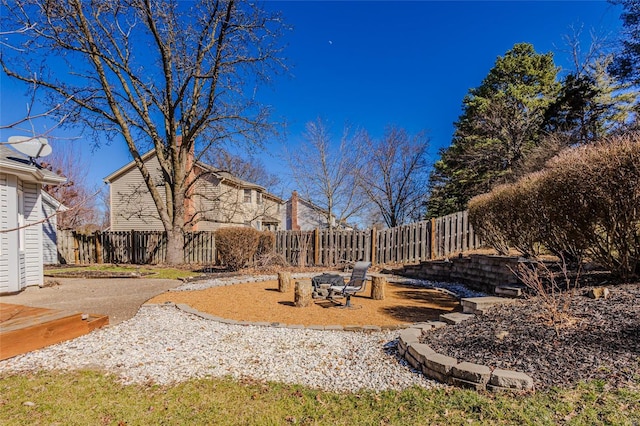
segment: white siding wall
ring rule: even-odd
[[[18,280],[18,289],[22,290],[25,286],[26,280],[26,270],[25,266],[26,252],[23,246],[22,248],[20,244],[24,245],[24,239],[18,235],[22,232],[24,236],[25,229],[16,231],[17,238],[21,240],[21,243],[17,246],[21,248],[18,251],[18,267],[19,271]],[[24,187],[22,181],[19,179],[17,179],[17,190],[23,192],[23,214],[24,212]],[[16,225],[20,225],[16,221]],[[25,225],[26,223],[26,217],[25,219]]]
[[[298,224],[302,230],[306,231],[311,230],[318,228],[322,229],[327,228],[327,220],[325,216],[320,212],[311,208],[308,204],[301,200],[299,200],[298,205]]]
[[[0,233],[0,293],[5,293],[11,291],[9,288],[9,235],[6,233]],[[8,199],[7,176],[4,174],[0,174],[0,229],[10,229],[9,222],[8,212],[9,210]]]
[[[40,184],[26,182],[23,184],[24,200],[24,207],[25,225],[31,225],[25,229],[25,248],[24,252],[25,258],[25,282],[26,286],[42,284],[43,280],[42,229],[42,224],[38,223],[42,218],[42,209],[40,191]]]

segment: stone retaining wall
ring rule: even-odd
[[[473,289],[494,295],[496,287],[518,284],[519,280],[513,271],[517,271],[518,265],[523,259],[516,257],[481,255],[469,255],[471,256],[453,258],[441,261],[425,261],[415,265],[406,265],[402,268],[389,271],[395,274],[425,280],[462,283]]]
[[[520,391],[533,389],[533,379],[524,373],[510,370],[496,369],[492,370],[488,366],[466,362],[460,362],[456,359],[436,352],[429,346],[419,341],[423,333],[436,328],[444,326],[444,322],[435,321],[415,325],[401,331],[398,343],[399,354],[414,368],[421,371],[426,376],[446,384],[478,390],[503,391]]]

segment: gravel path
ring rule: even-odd
[[[79,338],[0,362],[0,374],[38,370],[101,369],[117,374],[123,383],[148,383],[170,384],[197,377],[214,376],[249,377],[255,379],[299,384],[332,391],[343,391],[403,389],[415,385],[429,388],[440,385],[413,371],[395,353],[395,331],[369,333],[229,325],[203,319],[180,311],[172,305],[149,305],[143,307],[135,317],[118,325],[95,331]]]

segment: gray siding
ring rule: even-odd
[[[140,231],[163,231],[164,228],[159,218],[156,207],[142,176],[138,168],[134,167],[110,183],[111,210],[111,231],[128,231],[134,229]],[[160,183],[162,175],[159,162],[155,156],[151,156],[145,163],[150,173],[156,182]],[[162,196],[164,197],[164,189],[159,187]]]
[[[25,225],[31,225],[25,229],[25,286],[41,284],[43,280],[42,253],[42,224],[38,222],[42,219],[42,210],[40,192],[40,184],[26,182],[23,184],[25,219]]]
[[[328,228],[328,223],[326,217],[320,212],[314,209],[310,206],[303,200],[299,200],[298,205],[298,224],[301,230],[307,231],[309,230],[313,230],[317,228],[323,229]]]
[[[298,198],[297,215],[297,221],[298,225],[302,231],[309,231],[317,229],[324,229],[328,228],[326,216],[316,208],[315,209],[304,200]],[[282,219],[283,229],[288,230],[292,230],[291,206],[292,202],[290,198],[285,204],[281,214]]]
[[[49,203],[44,201],[43,198],[42,205],[43,218],[49,218],[43,223],[42,227],[43,235],[42,234],[43,242],[43,263],[46,265],[58,263],[57,248],[57,219],[54,215],[56,212],[56,208]]]

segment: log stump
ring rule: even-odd
[[[294,303],[296,307],[307,307],[311,305],[313,301],[312,298],[312,286],[310,280],[295,281],[295,286]]]
[[[386,281],[385,277],[379,276],[372,276],[372,299],[377,300],[384,300],[385,296],[385,291]]]
[[[278,291],[282,293],[285,293],[289,291],[291,287],[291,273],[289,272],[278,272]]]

